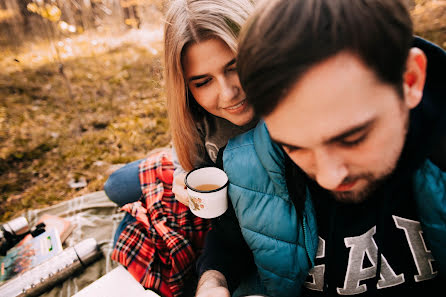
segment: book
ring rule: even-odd
[[[71,223],[68,219],[63,218],[59,216],[47,214],[43,214],[36,223],[37,226],[40,222],[45,224],[45,229],[53,228],[57,229],[60,235],[61,242],[64,243],[67,238],[75,228],[75,225]],[[27,234],[16,246],[20,246],[27,242],[33,238],[31,234]]]
[[[59,254],[63,249],[58,230],[53,227],[48,229],[40,235],[33,237],[22,245],[11,248],[5,256],[0,256],[0,286],[5,282],[17,276],[18,276],[34,267]]]
[[[48,259],[42,263],[18,275],[21,277],[15,277],[0,285],[0,296],[11,297],[38,296],[54,287],[54,286],[70,277],[81,269],[86,267],[101,256],[103,254],[94,238],[87,238],[73,246],[66,248],[55,256]]]
[[[159,295],[151,290],[146,290],[124,267],[120,265],[115,268],[78,292],[71,297],[89,297],[93,296],[98,297],[120,297],[124,296],[141,297],[160,297]]]

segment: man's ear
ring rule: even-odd
[[[423,95],[423,90],[425,82],[426,77],[427,59],[424,53],[421,49],[415,47],[410,49],[406,64],[406,70],[403,77],[404,99],[407,106],[411,109],[417,106],[421,100]]]

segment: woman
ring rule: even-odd
[[[245,104],[245,96],[237,77],[235,59],[237,36],[240,28],[253,8],[253,2],[249,0],[191,0],[173,0],[167,12],[164,35],[165,45],[165,77],[169,119],[173,142],[175,169],[175,182],[182,185],[178,189],[184,188],[184,172],[203,165],[215,165],[220,149],[226,145],[228,139],[252,128],[255,124],[252,108]],[[111,175],[107,181],[104,188],[109,198],[120,206],[138,200],[141,196],[138,174],[138,168],[143,159],[128,164]],[[187,205],[184,193],[177,193],[176,198]],[[197,80],[193,71],[202,71],[197,75],[205,75]],[[183,65],[188,66],[184,71]]]
[[[246,103],[246,98],[240,84],[236,70],[236,41],[240,28],[254,7],[252,0],[173,0],[168,8],[164,33],[165,77],[169,119],[173,142],[172,154],[165,152],[128,164],[111,175],[105,185],[104,189],[109,198],[128,212],[117,231],[115,237],[116,243],[112,258],[121,263],[146,287],[170,296],[178,296],[186,292],[184,281],[193,270],[193,263],[203,244],[203,238],[210,226],[210,221],[198,218],[191,214],[187,207],[176,201],[187,205],[187,197],[184,185],[185,173],[199,166],[220,166],[219,156],[229,139],[254,127],[257,121],[254,117],[253,109]],[[142,244],[150,247],[150,253],[135,256],[135,248],[140,254]],[[188,245],[185,254],[178,260],[177,251],[174,258],[172,251],[177,249],[184,250],[184,245]],[[171,245],[172,240],[167,240],[168,235],[175,234],[175,242],[181,242],[180,246]],[[156,263],[144,260],[148,257],[154,262],[158,256],[161,260]],[[165,269],[166,263],[170,263],[169,269]],[[155,197],[160,191],[164,194]],[[139,200],[140,204],[132,203]]]

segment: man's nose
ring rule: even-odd
[[[345,165],[344,161],[342,157],[326,149],[321,149],[315,152],[316,174],[316,180],[320,186],[324,188],[329,190],[333,190],[339,186],[348,175],[348,171]]]

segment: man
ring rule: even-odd
[[[216,221],[214,229],[208,234],[206,247],[197,265],[201,275],[196,296],[224,296],[261,293],[276,297],[287,296],[353,295],[368,296],[432,295],[441,294],[442,280],[446,274],[446,175],[445,171],[446,85],[446,52],[419,38],[414,38],[409,13],[402,0],[278,0],[261,2],[242,33],[237,62],[242,85],[257,115],[265,119],[255,129],[230,141],[224,153],[224,167],[230,179],[229,194],[234,209]]]

